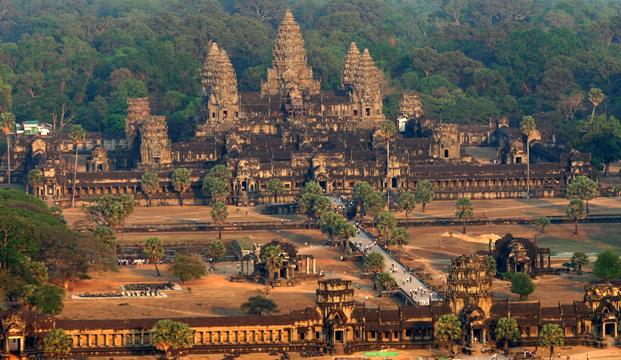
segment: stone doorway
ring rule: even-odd
[[[608,323],[604,323],[604,337],[617,337],[617,325],[616,323],[606,322]]]
[[[344,341],[344,335],[343,330],[335,330],[334,335],[335,342],[339,343],[343,343]]]

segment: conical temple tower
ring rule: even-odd
[[[357,68],[359,64],[360,60],[360,52],[355,42],[352,42],[344,60],[343,65],[341,71],[341,87],[346,88],[351,87],[355,81],[357,73]]]
[[[202,82],[204,97],[204,119],[211,123],[221,123],[239,118],[240,114],[240,105],[236,75],[233,67],[226,52],[218,48],[215,42],[211,44],[209,52],[203,64],[202,75]]]
[[[287,96],[291,90],[300,91],[307,94],[315,94],[319,92],[319,83],[313,79],[312,69],[307,64],[307,60],[303,37],[299,25],[296,23],[292,13],[287,11],[279,28],[275,41],[273,52],[273,59],[272,68],[268,69],[267,81],[261,85],[261,91],[263,95],[274,95],[279,94],[283,96]]]
[[[382,75],[379,69],[376,67],[368,49],[365,49],[359,59],[355,71],[355,77],[353,83],[352,100],[357,108],[355,111],[359,117],[364,119],[377,120],[383,119],[382,106],[382,94],[381,90],[382,80]]]

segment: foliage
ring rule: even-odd
[[[495,329],[495,339],[498,341],[503,341],[505,349],[505,351],[508,347],[509,342],[517,340],[519,338],[520,334],[517,322],[515,319],[508,317],[503,317],[498,320]]]
[[[189,349],[193,346],[194,340],[193,330],[185,323],[165,319],[163,320],[159,320],[151,331],[151,341],[157,349],[163,351],[168,356],[170,355],[175,356],[184,350]]]
[[[397,283],[393,276],[390,274],[385,272],[381,272],[376,275],[375,278],[376,283],[378,283],[383,289],[388,290],[395,289],[393,288],[397,287]]]
[[[210,169],[203,179],[202,188],[202,192],[209,197],[211,202],[225,202],[229,192],[229,183],[230,173],[228,168],[223,165],[216,165]]]
[[[582,267],[588,264],[589,262],[588,256],[583,252],[575,252],[570,259],[569,264],[568,262],[569,267],[575,269],[578,275],[582,275]]]
[[[524,116],[521,120],[520,124],[520,128],[522,132],[526,137],[530,137],[533,132],[536,128],[536,123],[534,117],[530,116]]]
[[[218,227],[218,238],[220,239],[222,238],[221,231],[222,224],[225,222],[228,216],[228,212],[226,204],[219,201],[212,204],[210,214],[212,220]]]
[[[56,288],[49,285],[47,281],[64,282],[85,276],[92,261],[102,255],[94,245],[95,241],[89,233],[80,233],[68,228],[64,220],[51,210],[40,200],[23,192],[12,190],[0,190],[0,262],[0,301],[6,301],[5,295],[16,298],[23,294],[23,289],[30,285],[32,290],[36,290],[36,297],[29,300],[37,300],[37,307],[46,312],[56,308],[62,308],[62,292],[57,298],[54,292]],[[41,303],[45,299],[49,300],[49,304]]]
[[[474,207],[470,199],[466,198],[462,198],[456,201],[455,209],[456,207],[455,213],[456,217],[462,221],[463,229],[463,233],[466,234],[466,228],[465,224],[466,220],[472,218],[474,215]]]
[[[621,260],[617,254],[611,251],[604,251],[598,255],[593,267],[593,274],[599,278],[603,280],[608,281],[615,279],[621,276]]]
[[[407,230],[407,229],[399,227],[398,227],[394,229],[393,229],[390,235],[390,244],[399,246],[403,248],[409,243],[409,234]]]
[[[574,234],[578,234],[578,222],[586,218],[587,214],[586,207],[584,201],[580,199],[576,198],[572,198],[569,203],[566,210],[567,217],[575,222]]]
[[[541,233],[545,232],[545,230],[550,224],[550,218],[545,216],[540,216],[536,218],[534,222],[537,227],[538,227]]]
[[[44,179],[42,171],[38,169],[31,169],[28,173],[28,185],[30,185],[33,189],[43,184]]]
[[[447,343],[450,353],[452,353],[453,342],[461,338],[462,331],[461,322],[455,315],[451,314],[445,314],[440,317],[436,322],[435,327],[435,336],[443,341]]]
[[[63,358],[68,355],[71,351],[72,341],[70,336],[65,333],[61,328],[55,328],[48,332],[45,336],[43,340],[44,347],[44,351],[49,354],[50,354],[55,358],[59,359]]]
[[[260,253],[260,258],[267,268],[270,276],[283,267],[284,261],[282,254],[282,248],[278,245],[271,244],[262,247]]]
[[[144,173],[141,177],[140,187],[143,192],[147,198],[148,204],[150,207],[151,203],[151,199],[153,195],[159,192],[160,188],[159,177],[155,172],[149,171]]]
[[[332,204],[330,200],[327,196],[313,192],[309,191],[303,191],[300,196],[298,202],[301,212],[308,216],[310,220],[316,221],[320,219],[323,213],[331,210]]]
[[[103,196],[96,198],[94,205],[87,208],[88,215],[93,222],[98,225],[107,226],[113,228],[118,228],[119,226],[123,226],[126,219],[134,211],[134,199],[128,195],[120,195],[116,196],[108,195],[103,195]]]
[[[266,297],[259,295],[249,297],[247,301],[243,303],[240,308],[243,311],[248,314],[257,315],[266,315],[278,312],[277,305],[273,300]]]
[[[143,249],[150,262],[154,264],[157,273],[157,277],[161,275],[158,268],[157,264],[164,256],[165,249],[164,248],[164,244],[162,240],[156,237],[151,237],[146,239]]]
[[[189,280],[199,279],[203,277],[207,274],[207,269],[203,261],[197,256],[177,255],[174,260],[171,267],[171,271],[179,280],[182,283]]]
[[[57,315],[63,310],[63,299],[65,293],[63,289],[51,284],[44,284],[35,287],[31,294],[29,295],[27,300],[31,308],[32,308],[37,312],[44,315]]]
[[[597,196],[598,190],[598,186],[596,182],[587,177],[583,175],[579,175],[568,184],[567,189],[567,197],[571,199],[576,198],[581,200],[586,201],[590,200]]]
[[[190,187],[192,183],[192,179],[191,176],[192,174],[190,170],[182,167],[183,168],[177,168],[173,171],[172,176],[172,182],[174,189],[179,195],[179,205],[182,206],[183,204],[183,195]]]
[[[374,251],[367,255],[364,260],[364,266],[365,270],[369,272],[378,273],[383,271],[385,267],[385,261],[383,256],[379,253]]]
[[[399,195],[398,204],[399,209],[405,212],[406,218],[406,220],[408,220],[410,212],[415,209],[416,203],[416,196],[410,192],[405,191],[407,192],[404,192]]]
[[[526,300],[528,296],[534,291],[535,285],[529,275],[524,273],[514,273],[511,277],[511,292],[520,296],[520,300]]]
[[[435,195],[432,182],[428,180],[423,180],[416,183],[415,195],[416,201],[422,205],[422,211],[425,212],[426,207],[433,199]]]
[[[284,191],[284,185],[280,179],[276,178],[271,178],[268,182],[266,186],[268,192],[272,194],[274,198],[274,204],[275,202],[276,204],[278,195]]]
[[[550,360],[554,352],[554,346],[562,346],[564,343],[564,335],[563,330],[558,324],[550,323],[544,325],[541,331],[540,340],[542,346],[550,348]]]
[[[377,230],[381,238],[383,238],[384,243],[390,243],[390,236],[397,225],[397,221],[394,215],[388,211],[382,211],[377,214],[374,219],[374,223]]]
[[[226,248],[223,242],[219,240],[215,240],[217,241],[212,241],[207,245],[206,254],[210,261],[216,262],[223,258],[226,254]]]

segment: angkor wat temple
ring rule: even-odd
[[[192,169],[194,184],[191,191],[185,192],[186,203],[203,203],[200,181],[207,170],[219,162],[231,170],[229,203],[247,205],[268,202],[271,197],[266,191],[266,183],[273,178],[280,178],[285,188],[278,201],[291,201],[306,181],[313,178],[330,194],[348,194],[356,181],[365,180],[378,189],[394,192],[415,188],[417,182],[426,179],[434,182],[436,199],[453,199],[463,196],[478,199],[512,198],[525,197],[527,188],[535,198],[561,196],[568,181],[576,175],[590,172],[589,155],[564,152],[551,132],[541,128],[532,138],[530,177],[527,176],[526,140],[518,128],[511,128],[506,118],[491,119],[487,125],[461,125],[442,123],[425,117],[425,110],[417,95],[408,93],[402,95],[397,135],[388,137],[379,130],[379,124],[385,120],[382,103],[384,78],[367,49],[361,50],[352,42],[343,63],[339,90],[324,91],[308,65],[301,31],[292,14],[287,12],[277,34],[273,51],[273,61],[259,92],[239,92],[235,71],[225,50],[212,42],[202,68],[203,104],[195,137],[192,141],[170,142],[166,117],[151,114],[149,98],[129,99],[124,137],[106,138],[98,134],[89,134],[86,140],[78,145],[77,180],[73,183],[74,145],[64,132],[47,137],[23,136],[17,138],[13,161],[16,177],[24,179],[31,168],[41,168],[45,179],[32,190],[38,196],[61,203],[75,195],[77,200],[87,200],[102,194],[133,194],[141,200],[140,177],[147,170],[157,171],[161,181],[161,193],[153,197],[156,203],[164,204],[175,199],[170,179],[172,169],[182,167]]]

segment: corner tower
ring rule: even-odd
[[[268,69],[267,81],[261,85],[261,91],[262,95],[276,95],[287,96],[292,89],[310,95],[318,93],[320,88],[319,82],[314,80],[312,70],[307,64],[307,58],[302,35],[300,27],[296,22],[291,11],[287,10],[278,31],[275,41],[273,52],[273,59],[272,68]]]
[[[219,49],[215,41],[211,46],[203,64],[202,73],[202,82],[204,98],[203,105],[203,119],[210,123],[222,123],[238,119],[240,115],[240,105],[236,75],[226,51]]]

